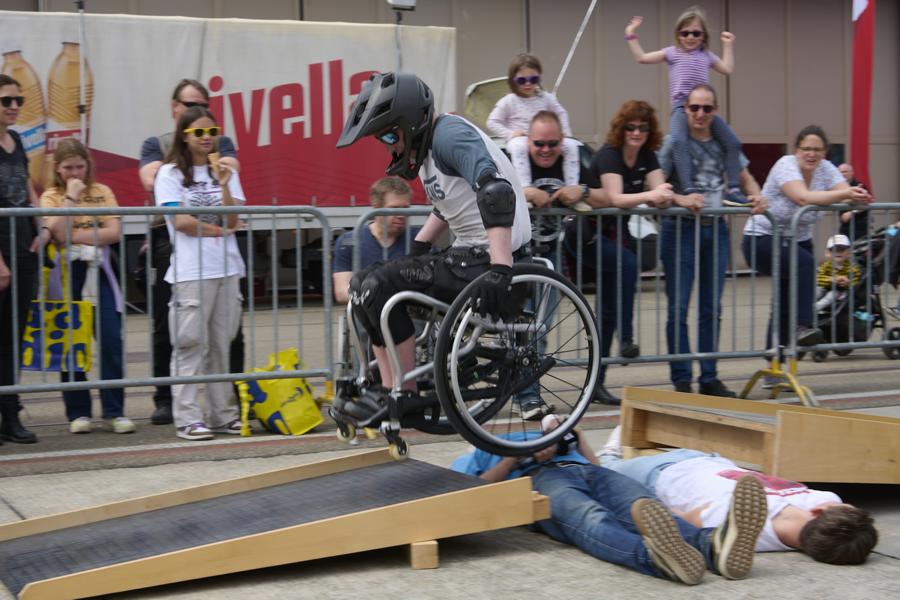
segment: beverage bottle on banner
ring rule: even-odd
[[[52,64],[48,77],[48,118],[46,152],[52,155],[60,139],[71,137],[79,138],[87,147],[88,143],[88,133],[93,95],[93,79],[89,65],[85,62],[84,87],[84,103],[86,110],[86,120],[85,139],[81,139],[81,118],[78,110],[80,89],[80,48],[78,43],[70,42],[63,42],[63,48]]]
[[[32,182],[40,187],[43,183],[42,178],[44,157],[46,140],[47,118],[43,93],[39,79],[35,70],[23,57],[20,50],[14,50],[3,54],[4,61],[0,73],[10,76],[19,82],[25,103],[20,109],[18,122],[11,128],[19,133],[24,147],[29,159],[29,172]]]

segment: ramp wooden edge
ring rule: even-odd
[[[622,390],[623,407],[627,401],[631,400],[704,407],[715,409],[775,416],[778,411],[783,411],[799,413],[838,416],[845,416],[851,414],[856,418],[864,420],[891,423],[897,422],[896,418],[877,415],[872,415],[841,410],[841,411],[817,407],[807,407],[775,403],[758,400],[716,397],[697,394],[691,394],[659,389],[630,387],[626,386]]]
[[[387,449],[378,449],[341,457],[224,480],[76,510],[0,525],[0,541],[4,541],[59,529],[96,522],[233,494],[385,463],[393,461]]]
[[[876,422],[856,418],[855,414],[835,415],[801,415],[779,411],[773,450],[773,475],[783,478],[818,482],[900,484],[900,420],[895,419],[893,423]]]
[[[389,547],[399,546],[532,523],[538,515],[549,515],[548,499],[532,492],[530,478],[525,478],[489,484],[238,538],[30,583],[23,588],[19,597],[23,600],[57,599],[93,596],[162,585],[206,577]]]

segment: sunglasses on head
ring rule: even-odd
[[[188,108],[201,107],[207,109],[209,108],[209,102],[193,102],[178,100],[179,103]]]
[[[715,105],[707,105],[691,104],[687,106],[690,112],[697,112],[701,110],[705,113],[710,113],[715,109]]]
[[[682,30],[678,32],[680,37],[687,38],[692,36],[699,39],[703,37],[704,33],[702,30]]]
[[[514,78],[514,82],[518,85],[522,85],[529,84],[536,85],[540,83],[541,77],[537,75],[525,77],[526,76],[518,76]]]
[[[376,134],[376,138],[383,143],[388,145],[392,145],[398,143],[400,138],[397,126],[393,128],[380,134]]]
[[[15,100],[18,107],[22,107],[24,105],[25,99],[23,96],[4,96],[0,97],[0,101],[3,107],[10,107]]]
[[[549,148],[556,148],[560,144],[560,140],[532,140],[532,143],[538,148],[544,148],[545,146]]]
[[[193,134],[197,138],[201,138],[206,135],[213,137],[217,137],[220,133],[220,127],[216,126],[209,127],[201,127],[189,128],[183,129],[183,133],[188,134],[188,135]]]
[[[650,129],[649,124],[642,123],[640,124],[628,124],[624,125],[624,130],[627,132],[633,132],[638,131],[644,133],[648,132]]]

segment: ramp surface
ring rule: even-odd
[[[147,512],[0,542],[0,581],[16,595],[29,583],[231,539],[484,485],[482,480],[413,460],[393,462],[357,469]]]

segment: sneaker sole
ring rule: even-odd
[[[208,434],[194,435],[182,432],[176,432],[177,437],[188,440],[193,441],[206,441],[214,439],[214,435],[212,433]]]
[[[634,521],[650,554],[654,566],[670,579],[690,585],[696,585],[700,583],[705,573],[706,565],[702,554],[696,549],[687,544],[681,536],[677,525],[669,511],[656,501],[643,497],[632,504],[631,513]]]
[[[767,516],[767,502],[765,490],[760,482],[754,476],[744,476],[737,483],[733,493],[726,523],[716,531],[714,541],[717,557],[717,569],[722,576],[728,579],[742,579],[748,576],[752,568],[757,540],[765,524]]]
[[[725,206],[742,208],[747,207],[753,206],[751,202],[737,202],[723,199],[721,203]]]

